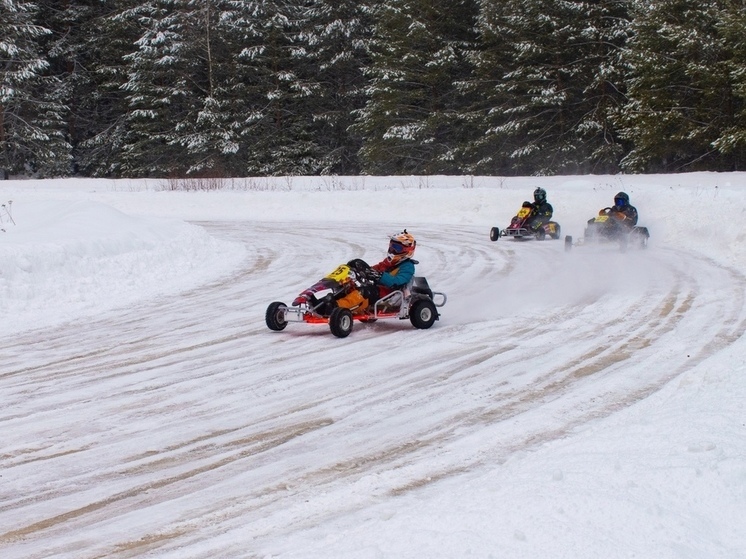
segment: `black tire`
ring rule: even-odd
[[[561,228],[559,224],[557,224],[553,233],[550,234],[551,238],[555,240],[559,239],[561,236]]]
[[[415,302],[412,306],[409,313],[410,321],[415,328],[422,329],[426,329],[430,328],[438,317],[438,314],[434,303],[428,299],[422,299]]]
[[[636,247],[642,250],[646,249],[648,245],[649,234],[647,228],[641,227],[633,229],[633,233],[635,237],[635,243]]]
[[[332,312],[329,318],[329,326],[332,334],[339,338],[347,337],[352,331],[354,322],[351,311],[345,308],[337,307]]]
[[[572,236],[568,235],[566,236],[565,237],[564,244],[564,248],[566,252],[569,252],[572,248],[573,244],[573,240]]]
[[[623,234],[619,239],[620,250],[622,253],[626,253],[628,249],[629,243],[629,237],[625,234]]]
[[[272,302],[268,307],[265,314],[265,321],[269,329],[276,331],[282,331],[288,324],[285,318],[285,313],[287,306],[281,302]]]
[[[494,242],[498,240],[500,236],[500,229],[497,227],[492,227],[490,231],[490,240]]]
[[[536,230],[536,231],[535,235],[536,239],[541,241],[545,240],[546,234],[546,232],[543,226]]]

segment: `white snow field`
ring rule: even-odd
[[[55,180],[0,181],[0,558],[12,559],[70,558],[271,559],[602,558],[708,559],[746,556],[746,173],[518,178],[462,177],[295,177],[225,181],[223,191],[172,192],[160,181]],[[417,331],[407,320],[356,324],[349,338],[335,338],[326,325],[290,324],[282,333],[268,330],[264,315],[269,302],[291,300],[339,264],[357,256],[373,263],[384,257],[389,236],[405,228],[417,238],[417,273],[449,298],[433,328]],[[578,246],[566,253],[562,241],[489,240],[490,227],[504,227],[536,186],[545,187],[564,235],[582,236],[585,222],[622,190],[629,194],[651,236],[648,249],[621,252],[614,245]]]

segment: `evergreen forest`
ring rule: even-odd
[[[40,177],[237,177],[291,175],[546,175],[746,170],[746,0],[160,0],[0,0],[0,174]]]

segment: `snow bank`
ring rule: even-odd
[[[14,224],[6,217],[0,239],[0,331],[14,331],[35,325],[54,323],[116,307],[131,305],[143,300],[193,287],[230,271],[246,255],[240,245],[212,238],[202,228],[178,220],[131,216],[98,202],[47,200],[16,203],[10,207]]]

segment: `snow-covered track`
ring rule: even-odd
[[[357,256],[372,262],[379,258],[369,224],[325,225],[226,222],[202,224],[216,235],[247,244],[249,259],[230,276],[193,290],[53,328],[28,331],[0,342],[3,446],[0,455],[0,552],[5,557],[97,557],[168,556],[190,545],[190,557],[229,558],[259,552],[264,537],[298,530],[454,475],[495,467],[510,457],[583,428],[588,422],[634,404],[743,336],[746,319],[746,276],[695,253],[661,247],[623,254],[601,246],[565,253],[560,242],[489,242],[483,230],[423,223],[417,228],[419,273],[427,276],[432,287],[449,295],[440,320],[431,330],[415,330],[407,321],[357,325],[348,339],[335,339],[325,326],[291,325],[283,332],[269,332],[263,321],[268,302],[289,299],[341,262]]]

